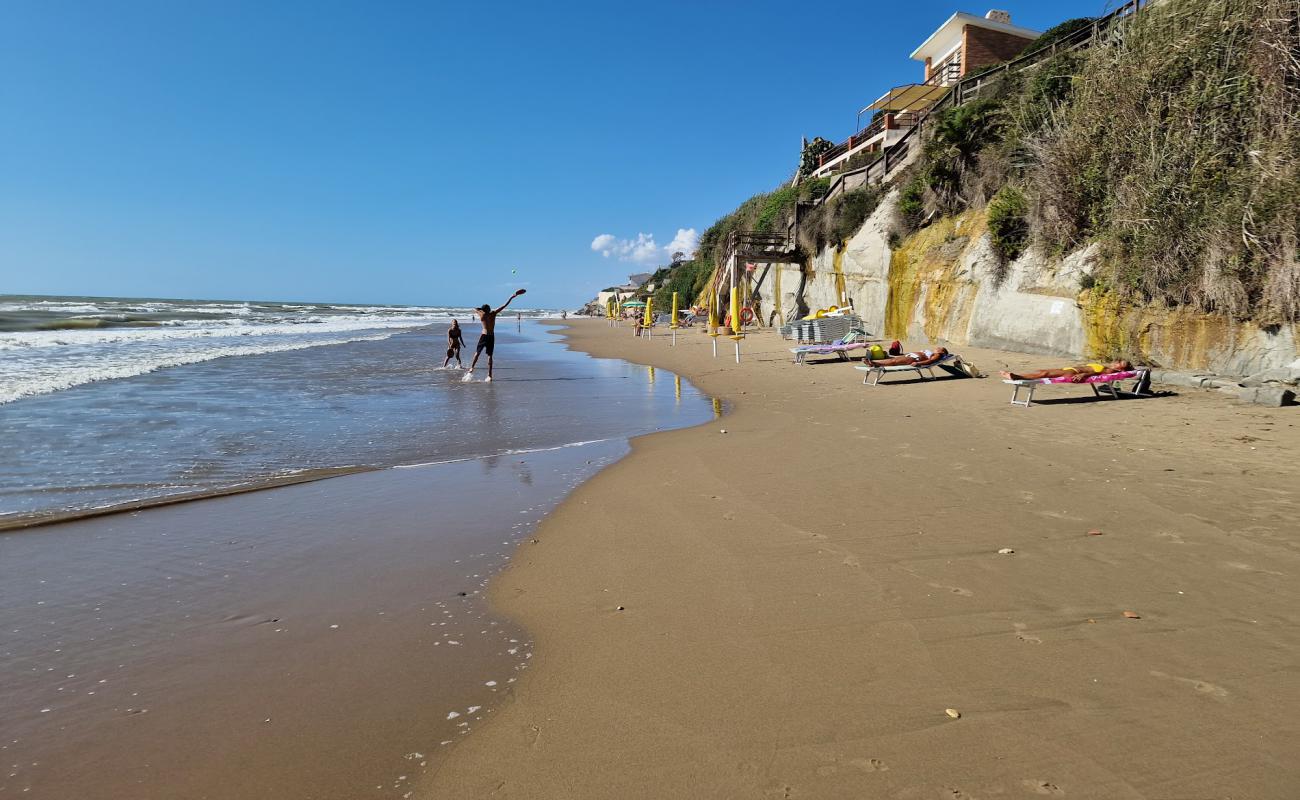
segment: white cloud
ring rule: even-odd
[[[652,234],[638,233],[636,239],[620,239],[611,234],[600,234],[593,239],[590,246],[592,250],[607,258],[613,256],[622,261],[629,261],[640,264],[653,264],[667,262],[673,252],[683,251],[693,255],[698,245],[698,235],[694,228],[678,230],[670,245],[660,248]]]
[[[670,254],[680,251],[685,253],[689,257],[693,255],[698,248],[699,236],[695,228],[690,228],[686,229],[678,229],[675,237],[664,249]]]

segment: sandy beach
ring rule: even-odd
[[[636,439],[632,454],[581,486],[538,528],[536,539],[489,588],[494,607],[525,627],[536,643],[532,664],[489,723],[462,741],[415,795],[433,798],[781,797],[956,798],[1061,796],[1091,798],[1293,798],[1300,794],[1297,593],[1297,409],[1244,406],[1222,395],[1190,392],[1139,400],[1095,400],[1083,386],[1045,392],[1030,410],[1012,406],[996,377],[863,386],[860,373],[841,363],[794,366],[774,333],[747,338],[744,363],[709,356],[708,338],[690,330],[672,348],[665,337],[646,342],[600,321],[581,321],[567,331],[572,348],[664,367],[728,402],[730,413],[718,422]],[[986,372],[1056,365],[1051,359],[968,349],[963,354]]]

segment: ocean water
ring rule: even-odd
[[[498,325],[496,382],[464,384],[458,370],[441,371],[448,321],[459,318],[471,348],[479,330],[468,310],[445,307],[360,306],[70,298],[10,298],[0,300],[0,525],[20,523],[35,517],[103,509],[184,496],[197,496],[316,476],[567,446],[690,424],[708,416],[708,403],[689,386],[682,393],[667,385],[652,393],[646,369],[567,352],[536,320],[548,312],[526,311],[522,322],[504,314]]]
[[[574,488],[629,452],[629,436],[705,422],[718,412],[716,403],[670,373],[569,351],[536,316],[498,321],[496,381],[461,382],[462,372],[441,370],[448,319],[468,316],[450,308],[360,307],[4,297],[0,357],[0,521],[0,570],[0,707],[6,711],[0,796],[237,800],[248,797],[401,798],[494,711],[529,665],[534,645],[528,632],[494,613],[485,598],[489,579],[518,553],[540,545],[535,525]],[[206,497],[296,478],[326,477],[262,491]],[[25,528],[22,524],[50,515],[73,516],[70,521]],[[131,511],[91,517],[88,512],[121,507]]]

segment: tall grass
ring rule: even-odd
[[[1110,288],[1146,300],[1193,307],[1268,324],[1300,319],[1300,267],[1297,263],[1300,218],[1300,14],[1295,0],[1173,0],[1150,7],[1119,29],[1115,42],[1089,50],[1071,81],[1071,96],[1024,138],[1030,164],[1024,175],[1033,237],[1058,251],[1099,239],[1103,256],[1097,278]]]

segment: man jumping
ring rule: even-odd
[[[526,293],[525,289],[519,289],[501,306],[494,310],[486,303],[476,310],[483,328],[476,347],[476,352],[468,371],[462,380],[468,382],[472,379],[474,369],[481,355],[486,351],[488,360],[488,382],[492,381],[493,369],[494,334],[497,315],[503,311],[515,298]]]

